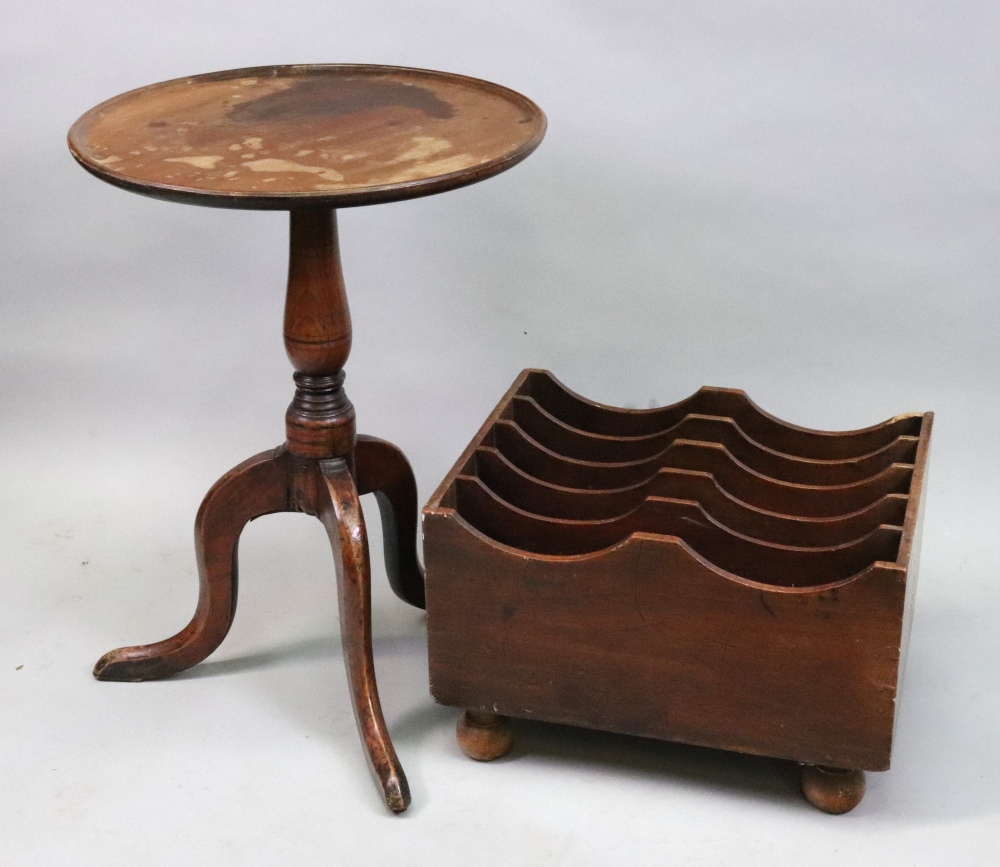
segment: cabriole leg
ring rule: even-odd
[[[370,570],[366,529],[354,481],[344,459],[333,459],[320,463],[329,499],[320,509],[320,516],[330,536],[336,563],[342,643],[356,722],[369,759],[369,764],[389,809],[396,813],[403,812],[411,802],[408,783],[389,736],[378,697],[372,650]]]
[[[202,502],[195,522],[195,542],[200,581],[198,606],[190,623],[176,635],[154,644],[119,648],[104,655],[95,666],[94,675],[101,680],[134,682],[167,677],[201,662],[219,646],[229,631],[235,614],[238,582],[237,553],[240,534],[248,522],[263,515],[288,510],[288,466],[284,449],[263,452],[242,463],[221,478],[210,490]]]
[[[424,609],[424,573],[417,557],[418,512],[416,482],[410,464],[401,450],[389,442],[371,436],[358,436],[355,450],[355,472],[359,494],[374,493],[380,510],[382,525],[385,566],[391,587],[397,596],[415,607]]]

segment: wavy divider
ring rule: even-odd
[[[832,460],[863,456],[882,448],[901,436],[919,436],[922,420],[919,414],[903,415],[866,429],[841,432],[817,431],[789,424],[763,411],[741,390],[704,387],[693,395],[671,406],[646,410],[626,410],[592,402],[571,391],[547,371],[527,371],[522,394],[532,398],[553,416],[578,429],[598,434],[623,437],[639,437],[659,434],[669,429],[691,413],[731,418],[757,443],[788,455],[823,460]]]
[[[902,526],[908,498],[901,494],[887,494],[861,510],[845,515],[822,518],[799,517],[763,510],[742,501],[723,490],[709,472],[663,468],[646,482],[630,488],[594,491],[552,485],[528,475],[511,463],[496,449],[482,447],[476,450],[475,476],[489,489],[515,507],[546,517],[574,520],[610,520],[635,510],[648,497],[664,497],[697,502],[716,521],[747,536],[786,545],[819,546],[843,544],[866,534],[883,524]]]
[[[565,457],[598,462],[638,462],[657,458],[677,439],[699,440],[722,444],[739,461],[772,478],[805,484],[846,484],[869,477],[895,463],[912,463],[915,457],[918,439],[912,436],[900,436],[878,450],[859,457],[836,460],[822,460],[796,457],[764,447],[747,436],[732,418],[689,413],[665,432],[641,437],[614,437],[581,431],[555,418],[530,397],[518,396],[511,403],[510,418],[529,436]]]
[[[886,494],[907,492],[914,467],[895,463],[874,476],[852,484],[831,486],[794,484],[767,477],[736,460],[722,444],[689,440],[675,440],[661,455],[646,461],[623,463],[605,463],[581,461],[564,457],[538,443],[512,422],[500,419],[493,428],[491,444],[514,464],[530,475],[553,484],[572,488],[603,490],[631,487],[648,483],[657,472],[666,468],[710,472],[722,488],[739,499],[763,509],[807,517],[825,517],[843,515],[865,508]]]
[[[812,586],[858,574],[876,562],[896,561],[923,421],[920,415],[905,415],[859,431],[825,432],[793,426],[762,411],[742,391],[706,387],[672,406],[648,410],[630,410],[596,404],[570,391],[546,371],[525,371],[500,404],[451,475],[448,502],[465,522],[489,539],[532,555],[573,556],[605,550],[638,532],[680,539],[697,555],[728,574],[783,586]]]
[[[525,552],[560,556],[586,554],[615,546],[635,533],[654,533],[678,537],[703,558],[723,569],[761,583],[793,587],[832,583],[854,575],[876,561],[894,561],[898,552],[902,527],[879,526],[863,537],[843,545],[817,548],[782,546],[739,535],[715,521],[696,502],[655,497],[646,498],[637,509],[619,518],[603,521],[574,521],[546,518],[515,508],[490,491],[479,479],[461,476],[456,480],[457,510],[471,524],[491,538]]]

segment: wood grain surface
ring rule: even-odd
[[[69,135],[70,151],[85,168],[108,182],[148,195],[214,206],[283,209],[324,204],[339,207],[425,195],[482,180],[516,164],[539,145],[545,131],[545,116],[529,99],[498,85],[454,74],[394,67],[350,65],[312,65],[250,68],[177,79],[126,92],[91,109],[74,124]]]
[[[906,414],[861,431],[823,432],[790,425],[765,413],[738,390],[707,388],[673,406],[650,410],[628,410],[595,404],[571,392],[546,371],[524,371],[502,399],[423,510],[431,691],[439,702],[472,711],[550,721],[778,757],[827,768],[803,778],[809,801],[831,812],[845,812],[863,795],[863,770],[885,770],[890,762],[898,692],[912,612],[922,499],[933,415]],[[837,795],[849,779],[849,797]]]

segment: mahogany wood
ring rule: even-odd
[[[195,543],[200,584],[197,608],[191,622],[175,636],[154,644],[120,648],[107,653],[95,664],[94,675],[100,680],[136,682],[170,676],[202,661],[220,645],[230,629],[236,610],[238,583],[237,551],[240,534],[248,522],[263,515],[289,510],[289,478],[294,470],[284,449],[263,452],[243,462],[221,478],[210,490],[200,506],[195,523]]]
[[[335,208],[417,197],[473,183],[516,165],[537,147],[545,132],[545,117],[531,101],[507,89],[475,79],[425,70],[351,65],[245,68],[165,82],[117,96],[84,114],[69,132],[70,151],[83,167],[106,182],[149,196],[207,206],[290,210],[290,254],[284,322],[284,345],[294,368],[295,396],[286,413],[286,445],[241,463],[210,490],[199,511],[195,536],[201,585],[198,606],[190,625],[164,642],[110,651],[94,667],[101,680],[145,680],[169,676],[201,661],[218,647],[231,626],[236,607],[238,539],[247,521],[272,512],[297,511],[320,517],[328,531],[336,560],[342,639],[356,722],[386,806],[399,813],[409,805],[409,789],[382,717],[372,655],[369,551],[358,495],[374,493],[381,512],[387,575],[395,593],[410,604],[424,606],[423,572],[416,554],[417,512],[416,485],[410,465],[398,448],[382,440],[356,435],[355,411],[342,386],[353,335],[338,242]]]
[[[501,400],[423,510],[431,689],[437,701],[471,711],[551,721],[784,758],[823,768],[803,771],[803,792],[819,808],[842,813],[863,796],[863,770],[883,770],[889,767],[898,690],[912,612],[921,507],[933,415],[905,415],[859,432],[831,433],[795,428],[757,409],[742,392],[710,388],[663,410],[632,411],[593,404],[572,393],[544,371],[524,371]],[[738,461],[719,441],[738,429],[753,446]],[[661,453],[653,449],[695,415],[701,440],[673,438]],[[779,466],[797,466],[801,484],[768,475]],[[520,426],[527,411],[542,419],[534,404],[548,416],[528,435]]]
[[[321,461],[320,466],[328,497],[320,508],[320,516],[329,533],[336,563],[341,631],[345,662],[352,695],[352,702],[358,729],[367,752],[370,766],[382,792],[386,805],[395,813],[403,812],[411,802],[408,783],[391,742],[383,716],[376,685],[372,647],[370,569],[366,529],[357,490],[346,460],[338,458]]]
[[[803,795],[812,805],[824,812],[832,814],[842,814],[850,811],[859,804],[865,794],[866,784],[864,772],[856,769],[843,769],[812,765],[804,765],[801,770],[800,779]]]
[[[398,597],[418,608],[424,609],[424,571],[416,556],[418,523],[416,482],[410,464],[401,450],[391,443],[374,437],[362,435],[357,438],[355,453],[355,478],[359,494],[373,493],[380,508],[385,565],[390,585]]]
[[[284,340],[287,354],[295,370],[296,394],[286,414],[286,439],[290,451],[301,456],[319,459],[352,455],[356,433],[354,409],[343,389],[343,368],[351,348],[352,330],[341,266],[335,214],[329,210],[299,210],[290,212],[290,261],[284,321]]]
[[[101,179],[134,192],[191,204],[253,209],[340,208],[422,196],[474,183],[502,172],[526,158],[540,143],[547,127],[544,115],[527,97],[493,83],[445,72],[376,65],[333,64],[256,67],[205,74],[162,82],[119,95],[87,111],[69,130],[69,148],[80,165]]]
[[[320,517],[330,535],[337,565],[342,639],[358,729],[387,807],[396,813],[405,810],[410,800],[407,782],[389,738],[379,703],[371,647],[369,554],[357,490],[376,494],[383,522],[387,570],[394,592],[410,604],[424,607],[423,576],[416,554],[417,499],[415,481],[407,460],[394,445],[371,437],[355,438],[355,412],[343,389],[343,367],[350,351],[351,325],[341,272],[335,217],[330,211],[294,210],[290,216],[290,264],[284,329],[286,349],[295,368],[296,394],[286,416],[287,445],[244,462],[221,479],[205,497],[195,525],[201,588],[197,610],[190,624],[174,637],[154,644],[113,650],[100,659],[94,672],[99,679],[136,681],[166,677],[199,663],[218,647],[230,628],[235,612],[238,574],[237,551],[239,535],[247,522],[268,512],[297,511]]]
[[[486,762],[498,759],[509,753],[514,743],[514,734],[508,718],[490,712],[466,711],[459,719],[456,726],[456,738],[460,747],[467,756],[478,761]]]
[[[627,410],[596,403],[574,393],[547,371],[529,369],[523,391],[561,420],[581,430],[607,435],[640,437],[662,433],[691,413],[732,418],[753,441],[787,455],[824,460],[844,459],[866,455],[887,445],[900,436],[919,436],[922,422],[920,414],[907,414],[870,428],[856,431],[830,432],[806,429],[783,421],[759,409],[742,390],[711,387],[704,387],[695,394],[671,406],[644,410]]]
[[[284,323],[284,338],[287,354],[297,372],[311,376],[334,376],[344,367],[351,349],[352,329],[341,265],[335,213],[328,209],[298,209],[290,213],[290,248],[288,286]]]
[[[474,456],[475,464],[464,471],[483,481],[487,488],[512,505],[540,516],[576,520],[609,520],[635,510],[649,497],[662,497],[695,501],[714,519],[739,533],[781,544],[818,546],[842,544],[863,536],[882,524],[902,526],[908,498],[901,494],[888,494],[861,510],[842,516],[812,518],[771,512],[744,503],[724,490],[710,473],[670,468],[661,469],[648,482],[636,487],[612,490],[583,490],[552,485],[525,474],[493,448],[478,448]]]
[[[708,441],[720,444],[739,462],[753,466],[757,471],[776,479],[795,483],[814,484],[820,478],[823,484],[847,484],[869,477],[895,463],[912,463],[917,445],[917,437],[900,436],[887,445],[867,455],[839,460],[819,460],[788,455],[762,446],[746,436],[735,421],[729,418],[691,413],[662,433],[639,437],[613,437],[580,431],[552,416],[529,397],[519,395],[512,402],[511,419],[534,440],[546,443],[560,455],[581,460],[642,463],[658,457],[677,440],[693,440]]]
[[[509,506],[476,478],[461,476],[455,480],[455,509],[468,524],[496,541],[525,552],[565,556],[591,553],[616,545],[636,533],[653,533],[676,537],[701,556],[725,570],[767,584],[797,587],[829,583],[856,575],[875,560],[894,561],[897,556],[903,528],[881,525],[862,537],[838,546],[794,547],[744,536],[712,519],[697,502],[657,497],[647,498],[638,508],[620,517],[602,521],[579,521],[548,518]]]
[[[643,461],[621,462],[583,461],[566,457],[535,441],[513,422],[499,419],[484,444],[493,446],[527,474],[556,485],[587,490],[611,490],[649,485],[659,471],[674,469],[708,472],[729,492],[745,502],[763,509],[808,517],[828,517],[846,514],[863,509],[887,494],[904,492],[909,488],[913,469],[912,465],[894,464],[867,478],[844,485],[823,485],[823,465],[817,465],[817,477],[811,485],[787,482],[767,476],[740,462],[721,443],[681,439],[675,440],[659,456]]]

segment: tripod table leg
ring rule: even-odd
[[[344,458],[320,461],[320,467],[329,497],[328,502],[321,502],[320,515],[330,537],[337,566],[338,596],[343,648],[357,726],[368,755],[370,766],[381,790],[386,804],[394,812],[403,812],[411,802],[407,781],[387,731],[378,696],[372,651],[370,567],[366,529],[355,483]]]
[[[240,464],[217,481],[203,500],[196,519],[195,537],[200,586],[198,605],[190,623],[176,635],[154,644],[119,648],[104,655],[95,666],[94,674],[99,680],[136,682],[167,677],[201,662],[219,646],[229,630],[235,613],[238,581],[237,554],[239,537],[247,522],[263,515],[288,510],[288,465],[286,452],[282,448],[262,453]]]
[[[360,494],[375,493],[382,520],[384,557],[390,585],[397,596],[415,607],[424,609],[424,573],[417,557],[418,508],[416,483],[410,464],[400,449],[389,442],[371,436],[358,436],[355,450],[355,464],[358,490]]]

